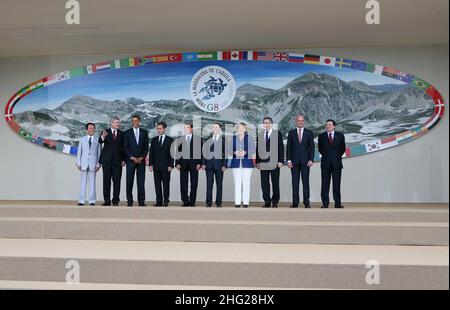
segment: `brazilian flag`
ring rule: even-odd
[[[21,128],[18,133],[20,136],[29,141],[31,141],[32,137],[32,133],[31,133],[28,131],[22,128]]]
[[[425,81],[416,77],[415,77],[411,83],[412,86],[420,90],[425,92],[426,90],[430,85]]]

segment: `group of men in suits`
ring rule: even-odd
[[[140,117],[136,114],[132,118],[132,128],[124,132],[120,130],[120,119],[116,117],[112,118],[110,129],[102,130],[100,138],[95,138],[95,124],[89,122],[86,126],[87,135],[80,139],[76,164],[80,172],[81,180],[79,206],[84,205],[86,200],[86,185],[89,178],[89,196],[87,200],[90,205],[96,205],[95,176],[100,167],[103,169],[103,188],[104,206],[119,206],[120,185],[123,167],[126,166],[126,184],[127,206],[133,206],[133,189],[135,176],[137,180],[138,206],[145,206],[145,168],[147,164],[154,177],[156,200],[155,206],[168,206],[170,201],[170,176],[174,167],[180,171],[180,190],[183,208],[196,206],[199,172],[202,168],[206,173],[206,206],[211,208],[213,201],[213,187],[216,182],[216,192],[215,203],[216,207],[222,207],[223,178],[227,165],[227,143],[220,123],[212,123],[212,133],[210,138],[204,141],[199,135],[194,135],[192,123],[185,123],[184,134],[175,141],[166,134],[167,125],[163,122],[157,123],[157,135],[149,141],[148,131],[140,127]],[[305,127],[305,116],[300,114],[295,117],[296,128],[291,130],[288,135],[286,153],[281,132],[273,127],[273,120],[269,116],[263,119],[263,130],[258,133],[256,157],[256,167],[260,170],[261,184],[265,208],[277,208],[280,198],[280,169],[283,165],[285,157],[292,176],[292,208],[298,208],[300,201],[300,179],[303,186],[303,203],[305,208],[310,208],[310,188],[309,181],[310,169],[313,165],[315,149],[313,132]],[[336,130],[336,122],[330,119],[326,121],[326,131],[318,136],[318,148],[321,155],[321,171],[322,183],[321,190],[322,208],[328,208],[330,184],[333,180],[333,197],[336,208],[343,208],[340,192],[342,157],[346,148],[344,135]],[[113,196],[111,200],[111,183],[113,187]]]

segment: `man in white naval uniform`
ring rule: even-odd
[[[101,152],[101,146],[98,142],[98,137],[95,137],[95,124],[89,123],[85,125],[87,135],[81,138],[78,145],[76,166],[80,171],[80,193],[78,206],[84,206],[86,199],[86,190],[88,179],[89,177],[89,187],[88,202],[90,206],[95,206],[96,200],[96,174],[100,167],[99,159]]]

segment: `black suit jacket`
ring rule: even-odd
[[[124,132],[124,151],[127,162],[128,160],[129,162],[131,157],[146,157],[148,153],[149,145],[148,131],[144,129],[140,128],[139,131],[139,144],[136,143],[136,139],[134,133],[134,129],[132,128]]]
[[[318,145],[319,151],[322,156],[321,161],[321,167],[331,169],[343,169],[342,160],[342,156],[345,152],[346,148],[345,137],[343,133],[335,131],[334,136],[333,142],[334,143],[330,144],[327,132],[320,134],[318,138]]]
[[[167,171],[168,167],[174,167],[174,160],[172,156],[170,150],[174,139],[166,135],[162,146],[159,145],[159,136],[152,138],[151,143],[149,155],[149,166],[153,166],[153,169],[157,171]]]
[[[263,159],[260,156],[259,149],[259,145],[260,143],[264,143],[266,152],[270,152],[270,145],[271,137],[275,136],[276,134],[278,138],[277,147],[277,154],[276,163],[284,163],[284,146],[281,132],[277,130],[273,130],[271,135],[270,136],[268,141],[265,141],[265,130],[259,133],[257,142],[256,159],[256,163],[270,162],[271,158],[270,157]]]
[[[226,166],[227,162],[226,149],[226,138],[222,135],[220,135],[220,140],[215,143],[212,143],[213,141],[213,136],[204,142],[207,143],[211,143],[210,150],[212,158],[210,159],[206,159],[203,155],[202,160],[202,165],[205,165],[207,170],[211,169],[215,169],[217,170],[221,169]],[[214,154],[214,150],[219,150],[217,149],[221,147],[221,154],[220,158],[214,158]]]
[[[120,130],[117,130],[117,135],[116,140],[113,139],[112,130],[108,128],[107,133],[109,134],[105,137],[104,141],[100,135],[98,143],[103,145],[102,151],[100,156],[99,163],[104,164],[102,165],[109,164],[121,164],[122,161],[124,161],[124,151],[123,147],[124,143],[124,132]]]
[[[315,145],[314,144],[313,132],[311,130],[304,128],[303,133],[301,144],[298,142],[297,127],[289,132],[288,136],[287,145],[287,150],[286,154],[287,160],[292,162],[296,166],[300,165],[305,166],[309,160],[314,162]]]
[[[187,147],[186,136],[184,135],[180,137],[177,139],[181,139],[181,143],[178,147],[178,154],[182,156],[180,158],[176,160],[176,165],[180,165],[181,169],[185,169],[189,167],[194,167],[197,165],[201,165],[202,163],[202,141],[200,137],[193,135],[192,136],[189,149],[190,153],[188,158],[185,158],[181,155],[183,151],[183,147]],[[194,140],[196,144],[195,148],[196,147],[199,147],[199,151],[198,149],[196,153],[194,153]]]

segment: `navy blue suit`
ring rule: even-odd
[[[149,145],[148,131],[144,129],[139,129],[139,143],[137,143],[133,127],[125,132],[124,137],[124,152],[126,159],[126,188],[128,205],[133,203],[133,197],[132,193],[135,174],[137,178],[138,200],[139,204],[144,204],[145,200],[145,159],[148,153]],[[139,158],[143,156],[144,160],[139,164],[135,164],[131,159],[131,157]]]
[[[329,194],[331,177],[333,181],[333,198],[335,202],[335,206],[341,206],[341,195],[340,190],[341,176],[341,172],[343,168],[342,161],[342,157],[346,149],[345,137],[343,133],[337,132],[335,130],[331,144],[327,132],[320,134],[318,138],[318,143],[319,151],[322,156],[321,159],[321,175],[322,179],[321,194],[322,204],[327,207],[329,203]]]
[[[298,206],[299,202],[299,188],[300,176],[301,176],[303,188],[303,202],[305,206],[309,206],[310,202],[310,191],[309,180],[310,168],[306,165],[310,161],[314,162],[314,156],[315,150],[313,134],[311,130],[303,128],[303,133],[301,143],[299,142],[298,133],[298,127],[289,132],[288,136],[286,157],[288,162],[290,161],[293,165],[291,170],[292,182],[293,206]]]
[[[223,173],[222,169],[226,167],[226,139],[221,134],[219,138],[214,144],[213,137],[205,141],[204,147],[210,144],[209,149],[211,157],[203,158],[203,164],[206,168],[206,179],[207,183],[206,196],[206,203],[209,207],[212,203],[212,195],[214,183],[214,177],[216,182],[216,198],[215,202],[217,206],[222,204],[223,182]]]

